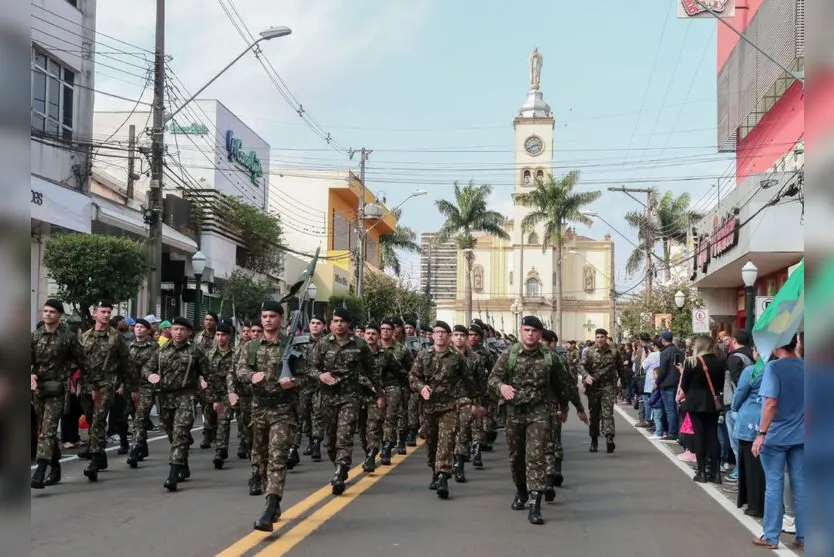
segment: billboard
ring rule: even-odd
[[[711,11],[723,18],[732,18],[735,14],[735,0],[676,0],[678,7],[678,17],[683,19],[704,18],[714,19],[714,16],[707,11]]]

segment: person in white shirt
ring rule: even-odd
[[[641,364],[642,371],[645,375],[645,379],[642,388],[642,406],[640,412],[640,422],[637,426],[644,427],[653,426],[650,403],[648,402],[655,385],[654,370],[658,368],[660,363],[660,352],[661,344],[659,338],[655,338],[650,344],[651,352],[643,360]]]

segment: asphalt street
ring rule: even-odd
[[[355,452],[351,483],[343,496],[333,498],[327,485],[333,470],[329,462],[315,463],[303,456],[301,465],[289,473],[281,520],[272,535],[252,531],[252,524],[262,509],[263,497],[249,497],[246,487],[250,467],[233,453],[223,470],[213,470],[211,450],[192,449],[192,479],[170,494],[161,486],[167,475],[167,441],[151,442],[151,457],[136,470],[129,469],[122,458],[110,453],[109,468],[94,485],[82,476],[83,460],[64,463],[64,481],[58,486],[32,492],[31,516],[32,532],[31,555],[41,557],[80,555],[91,557],[125,554],[187,557],[260,555],[303,557],[360,556],[508,556],[547,555],[609,557],[697,557],[718,552],[729,557],[762,555],[764,551],[751,545],[752,533],[633,427],[617,414],[617,451],[613,454],[589,453],[586,429],[572,416],[565,428],[565,485],[559,490],[555,504],[544,504],[545,526],[531,526],[525,513],[509,510],[513,492],[504,440],[500,436],[494,452],[485,454],[485,470],[467,469],[468,484],[451,484],[451,499],[442,502],[428,487],[430,472],[425,463],[425,448],[409,449],[409,454],[371,476],[357,472],[361,454]]]

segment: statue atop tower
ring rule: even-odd
[[[530,72],[530,90],[540,90],[540,81],[543,62],[543,57],[536,47],[534,48],[528,59],[528,63]]]
[[[519,110],[519,116],[523,118],[552,118],[551,108],[543,99],[543,95],[541,91],[541,72],[543,64],[543,56],[535,47],[528,58],[528,65],[530,81],[528,94],[527,98]]]

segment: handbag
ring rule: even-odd
[[[723,397],[716,393],[712,382],[709,374],[707,365],[703,357],[699,356],[698,358],[704,370],[708,385],[713,401],[715,408],[718,413],[722,413],[725,408]]]

